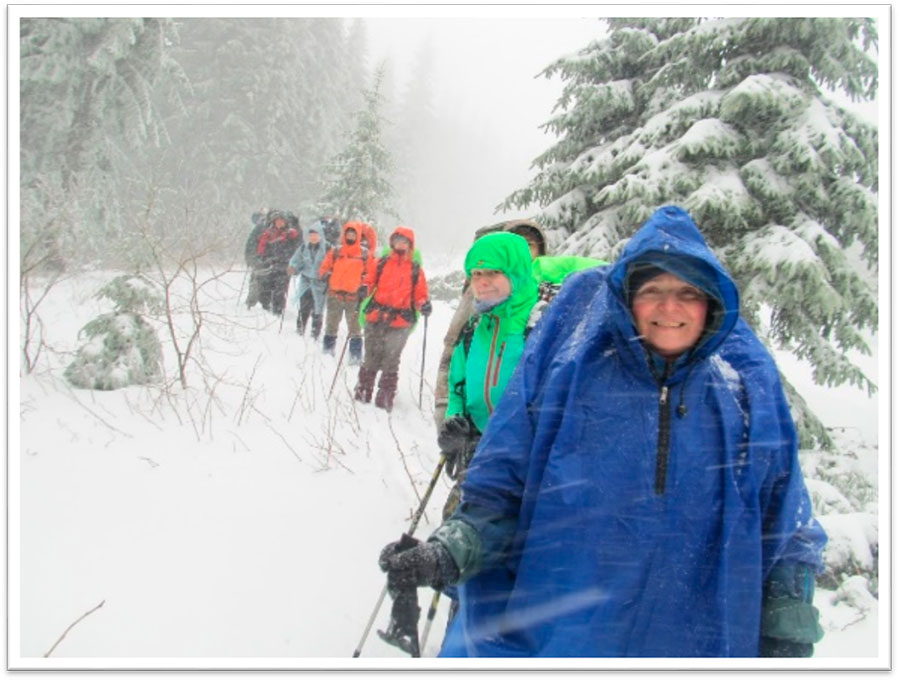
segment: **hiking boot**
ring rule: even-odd
[[[348,364],[351,366],[357,366],[361,364],[362,358],[363,341],[362,337],[351,337],[349,340],[349,355]]]
[[[375,401],[376,406],[383,409],[388,412],[392,411],[393,405],[398,383],[398,372],[382,372]]]
[[[359,371],[358,380],[354,393],[354,398],[358,401],[365,403],[369,403],[372,398],[377,371],[361,367]]]
[[[312,317],[311,330],[311,336],[314,340],[318,338],[322,328],[323,316],[322,314],[316,315],[314,314]]]
[[[323,353],[333,356],[335,352],[335,348],[337,337],[330,335],[324,335],[323,338]]]

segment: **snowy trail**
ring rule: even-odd
[[[206,368],[193,372],[188,390],[173,389],[171,399],[160,399],[159,391],[136,387],[111,392],[71,391],[60,376],[68,355],[50,353],[48,369],[19,381],[19,448],[11,468],[11,618],[10,652],[26,666],[38,665],[68,625],[102,601],[104,605],[75,626],[53,653],[53,659],[75,665],[88,658],[154,666],[165,660],[176,665],[215,658],[222,667],[245,664],[302,667],[317,658],[348,664],[385,581],[376,564],[379,550],[407,528],[419,494],[425,489],[437,462],[431,386],[452,306],[438,301],[429,323],[423,405],[417,407],[424,324],[415,329],[404,351],[397,402],[393,414],[351,400],[356,368],[341,366],[332,399],[326,401],[337,359],[322,356],[317,343],[296,336],[290,307],[281,334],[275,316],[234,305],[236,286],[215,291],[206,305],[223,319],[210,329],[201,352]],[[828,633],[815,652],[818,657],[876,655],[877,606],[860,622],[846,605],[832,606],[830,592],[818,591],[817,599]],[[99,308],[88,300],[99,276],[48,299],[50,345],[58,351],[74,351],[77,331]],[[381,641],[375,631],[388,625],[390,599],[383,605],[363,648],[362,659],[407,657]],[[416,535],[424,538],[437,523],[450,484],[442,475]],[[447,604],[443,599],[424,656],[435,656],[443,636]],[[424,614],[431,593],[422,589],[419,602]],[[213,401],[202,387],[216,377]]]
[[[414,332],[405,350],[396,408],[391,416],[371,405],[357,405],[350,396],[357,370],[343,363],[330,401],[324,400],[338,364],[336,358],[322,356],[318,344],[295,335],[291,308],[280,334],[277,319],[259,310],[230,312],[237,322],[203,353],[208,363],[218,362],[233,385],[217,387],[220,402],[204,427],[196,409],[194,425],[141,387],[111,392],[72,391],[55,376],[30,377],[22,381],[21,536],[21,655],[42,656],[73,619],[103,599],[105,606],[80,623],[54,651],[54,657],[350,657],[384,582],[376,563],[380,547],[403,532],[418,501],[410,477],[422,493],[437,462],[431,416],[430,380],[440,349],[436,332],[431,333],[423,409],[417,409],[423,325]],[[418,535],[438,520],[449,486],[440,480]],[[366,655],[403,656],[379,640],[373,629],[364,649]],[[60,343],[69,342],[86,319],[73,316],[57,328]],[[430,329],[446,326],[451,310],[439,305]],[[386,626],[390,604],[387,600],[374,628]],[[433,654],[443,632],[436,621],[432,636]],[[246,394],[254,404],[239,415]]]

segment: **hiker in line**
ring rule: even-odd
[[[467,253],[464,264],[472,295],[473,313],[459,333],[454,344],[447,380],[448,403],[437,442],[446,459],[445,472],[456,482],[445,505],[444,517],[448,517],[456,505],[465,469],[490,416],[498,403],[517,364],[530,329],[531,312],[538,300],[538,287],[532,275],[532,263],[528,244],[524,238],[511,232],[494,232],[477,239]]]
[[[559,290],[565,277],[573,272],[609,263],[599,259],[570,255],[551,255],[547,253],[546,240],[540,226],[536,221],[519,219],[484,227],[475,232],[475,241],[487,234],[502,231],[518,234],[527,240],[532,261],[532,274],[538,284],[539,302],[532,310],[533,319],[528,325],[533,327],[546,307]],[[462,329],[474,311],[470,283],[467,279],[459,303],[444,338],[444,348],[440,359],[434,393],[435,406],[434,417],[439,433],[444,418],[448,401],[448,388],[447,377],[454,347]]]
[[[264,309],[280,316],[284,310],[289,279],[287,268],[288,262],[299,244],[299,234],[296,229],[289,227],[288,217],[282,211],[274,211],[269,219],[266,230],[261,235],[256,252],[260,262],[260,301]]]
[[[373,226],[367,223],[363,222],[361,224],[360,244],[365,249],[375,258],[377,251],[377,233]]]
[[[368,250],[362,247],[359,240],[367,225],[358,221],[348,221],[343,227],[340,246],[328,251],[319,269],[319,278],[327,282],[325,333],[323,337],[323,352],[334,355],[338,330],[342,318],[346,316],[349,338],[349,354],[348,365],[358,365],[362,358],[362,338],[358,315],[359,304],[366,296],[364,281],[368,272],[375,264]]]
[[[312,339],[318,339],[322,327],[324,306],[327,284],[319,278],[319,271],[326,254],[326,247],[322,240],[320,221],[316,221],[307,227],[305,243],[298,247],[289,263],[288,270],[289,275],[298,275],[295,299],[298,309],[296,325],[297,333],[303,335],[310,316],[312,316],[311,335]]]
[[[686,212],[672,205],[657,210],[627,245],[614,265],[573,274],[545,313],[481,439],[464,481],[460,506],[426,541],[398,553],[396,543],[386,546],[379,559],[391,586],[459,584],[460,608],[445,638],[441,656],[708,657],[809,656],[823,633],[811,598],[826,536],[814,516],[797,457],[797,435],[775,362],[739,313],[739,291]]]
[[[451,358],[461,331],[474,312],[471,283],[467,280],[464,286],[456,309],[444,337],[444,347],[439,362],[434,391],[434,420],[439,431],[443,422],[448,403],[448,385],[447,381]],[[547,254],[546,240],[541,228],[537,222],[525,219],[518,219],[503,222],[481,228],[476,231],[474,239],[476,241],[487,234],[502,231],[518,234],[527,240],[532,259]]]
[[[260,302],[260,275],[263,268],[256,251],[261,237],[267,226],[269,212],[267,208],[261,208],[252,214],[251,219],[253,223],[253,228],[245,243],[244,257],[249,270],[248,294],[245,302],[248,310]]]
[[[323,216],[318,219],[322,232],[320,232],[325,240],[327,248],[333,248],[339,245],[342,232],[341,220],[335,216]]]
[[[370,298],[364,309],[365,318],[365,353],[354,395],[356,400],[366,403],[371,401],[377,374],[381,373],[374,405],[391,412],[397,389],[400,358],[419,312],[425,316],[430,315],[432,308],[428,293],[426,277],[420,266],[413,258],[415,239],[413,229],[398,225],[389,238],[390,253],[381,257],[369,271],[365,283]]]

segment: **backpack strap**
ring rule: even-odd
[[[410,293],[410,305],[409,309],[394,308],[383,305],[374,300],[374,293],[377,288],[384,268],[390,256],[391,255],[384,255],[379,260],[377,265],[375,283],[370,294],[371,298],[370,303],[366,307],[366,309],[372,308],[381,312],[381,321],[390,315],[394,316],[398,316],[411,323],[415,321],[416,317],[415,302],[415,291],[420,271],[418,263],[412,262],[412,287]]]
[[[386,255],[380,258],[377,265],[375,283],[373,287],[373,291],[377,287],[384,268],[386,264],[389,257],[390,256]]]
[[[454,348],[462,344],[464,353],[464,358],[467,358],[471,345],[475,330],[477,327],[480,316],[476,314],[471,316],[460,331],[455,344]],[[465,407],[466,403],[466,393],[465,389],[466,379],[464,374],[462,379],[454,384],[452,388],[455,394],[461,398],[463,406],[463,414],[469,415]]]
[[[410,294],[410,313],[415,320],[415,291],[419,277],[420,269],[419,264],[413,261],[412,266],[412,284]]]

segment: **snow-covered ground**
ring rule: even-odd
[[[387,624],[391,601],[385,600],[357,660],[352,659],[385,580],[376,563],[380,548],[406,530],[438,460],[432,414],[432,384],[452,305],[437,301],[427,327],[420,322],[404,351],[398,397],[392,414],[352,401],[356,370],[322,354],[318,344],[293,332],[294,308],[289,308],[284,324],[258,307],[249,311],[237,300],[243,273],[230,274],[205,290],[200,306],[208,312],[186,390],[137,387],[108,392],[70,389],[61,374],[78,345],[77,330],[110,305],[91,296],[113,275],[100,273],[59,283],[40,308],[48,343],[35,372],[10,382],[9,537],[9,668],[152,668],[445,669],[444,661],[433,659],[443,635],[447,602],[443,600],[420,661],[380,641],[375,631]],[[811,660],[795,661],[799,668],[869,668],[886,666],[886,617],[863,584],[845,583],[842,594],[820,589],[815,596],[827,634]],[[450,485],[442,475],[415,535],[423,537],[436,525]],[[876,467],[875,433],[869,433],[861,466]],[[875,402],[852,392],[833,391],[862,408],[875,408]],[[176,365],[171,346],[161,332],[168,372]],[[850,541],[868,530],[848,516]],[[586,668],[624,665],[590,659]],[[430,593],[422,589],[419,596],[424,615]],[[419,407],[423,343],[425,373]]]

